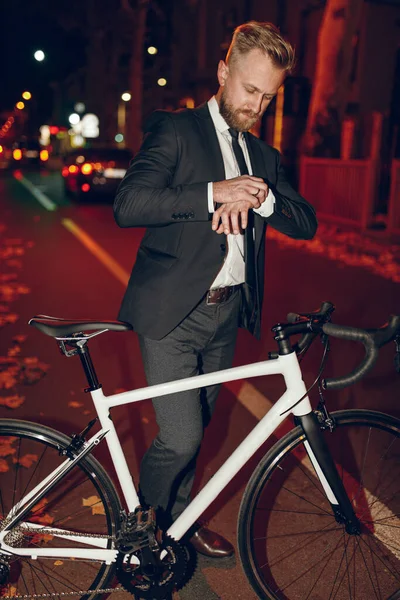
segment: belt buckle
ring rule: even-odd
[[[212,289],[207,292],[206,304],[209,305],[215,305],[220,304],[224,302],[230,297],[230,293],[231,291],[230,287],[225,287],[221,288],[216,288],[212,290]],[[214,302],[211,299],[211,292],[215,298]]]
[[[214,290],[208,290],[207,293],[206,301],[206,305],[213,305],[217,304],[216,302],[212,301],[211,300],[211,292]]]

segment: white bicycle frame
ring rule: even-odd
[[[167,534],[177,540],[181,538],[257,450],[290,414],[297,416],[309,414],[312,410],[306,391],[296,353],[292,353],[274,359],[147,387],[108,396],[104,396],[101,388],[90,393],[101,425],[101,430],[86,442],[82,452],[90,445],[96,445],[105,436],[118,479],[129,511],[134,511],[139,504],[139,499],[117,433],[108,412],[111,408],[179,392],[246,378],[279,374],[283,375],[287,389],[279,399],[241,443],[168,530]],[[110,563],[116,560],[118,550],[107,547],[108,541],[106,537],[83,537],[67,530],[45,526],[46,533],[52,534],[52,528],[54,537],[67,538],[92,547],[86,548],[28,548],[18,547],[17,552],[3,541],[10,529],[10,520],[17,520],[19,514],[30,501],[59,475],[71,465],[71,460],[67,459],[13,507],[6,519],[9,529],[0,533],[0,547],[3,552],[36,558],[76,558],[100,561]],[[329,500],[333,505],[338,503],[306,439],[305,447],[313,466]],[[40,529],[44,526],[22,521],[18,527],[35,528]],[[140,563],[134,558],[131,563]],[[302,401],[296,404],[303,397]]]

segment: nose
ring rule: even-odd
[[[259,114],[261,110],[262,100],[262,95],[256,95],[254,94],[249,102],[249,107],[255,114]]]

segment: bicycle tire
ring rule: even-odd
[[[295,427],[271,448],[256,468],[249,481],[242,499],[238,520],[238,545],[243,569],[253,589],[259,598],[267,600],[361,600],[369,599],[390,600],[400,588],[400,505],[399,465],[400,443],[400,420],[379,412],[364,410],[346,410],[331,413],[336,425],[334,431],[325,430],[325,436],[346,489],[362,525],[361,535],[347,535],[343,525],[336,522],[330,505],[312,467],[303,445],[304,435],[300,427]]]
[[[102,466],[93,456],[89,455],[74,467],[23,519],[24,523],[33,523],[51,527],[56,527],[83,534],[97,534],[115,536],[119,526],[121,506],[118,495],[112,482]],[[66,435],[46,426],[26,421],[6,419],[0,419],[0,470],[1,474],[0,495],[0,523],[17,501],[65,459],[58,451],[67,448],[71,440]],[[39,595],[43,594],[79,596],[85,600],[92,600],[97,593],[80,595],[79,591],[94,590],[107,588],[114,577],[115,563],[108,564],[79,559],[65,560],[39,558],[17,557],[10,562],[10,572],[7,580],[0,589],[0,596]],[[23,535],[16,527],[9,545],[20,546],[22,539],[30,545],[68,547],[68,542],[75,547],[86,547],[83,544],[40,533],[40,528]],[[112,540],[108,540],[107,547],[112,548]]]

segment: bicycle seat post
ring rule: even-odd
[[[85,393],[91,392],[98,389],[102,387],[98,380],[97,376],[90,354],[89,349],[86,342],[77,342],[76,347],[77,352],[81,361],[88,383],[89,387],[84,389]]]

